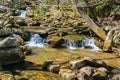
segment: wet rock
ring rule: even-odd
[[[118,75],[112,75],[112,77],[108,80],[120,80],[120,74],[116,74]]]
[[[53,47],[58,48],[56,47],[61,47],[64,40],[62,37],[57,36],[53,36],[50,43],[50,46]]]
[[[113,42],[115,47],[120,48],[120,32],[116,33],[116,34],[113,38]],[[119,29],[119,31],[120,31],[120,30]]]
[[[1,79],[4,80],[16,80],[14,76],[11,74],[9,74],[5,73],[7,74],[2,74]]]
[[[98,67],[103,67],[108,68],[108,66],[102,61],[97,60],[86,57],[87,58],[81,59],[83,60],[73,61],[69,62],[71,69],[74,69],[72,70],[77,69],[77,70],[85,66]]]
[[[69,62],[70,66],[70,68],[74,70],[77,69],[77,70],[85,66],[86,66],[86,61],[84,60],[80,60],[76,61],[73,61]]]
[[[31,22],[28,24],[31,26],[40,26],[41,24],[39,20],[36,20]]]
[[[22,38],[18,35],[13,34],[14,37],[21,46],[24,45],[24,42]]]
[[[21,12],[19,10],[13,9],[11,14],[13,15],[11,16],[17,16],[21,14]]]
[[[18,24],[20,26],[27,26],[27,22],[23,19],[18,19],[17,21],[16,19],[16,24]]]
[[[53,61],[52,60],[48,60],[44,62],[42,66],[42,70],[47,70],[48,72],[50,65],[52,65]]]
[[[0,29],[0,35],[1,37],[5,37],[11,35],[12,31],[12,29],[8,28],[2,28],[4,29]]]
[[[106,40],[104,42],[103,50],[108,52],[112,52],[114,47],[119,48],[120,46],[120,29],[112,29],[112,30],[108,32]]]
[[[100,71],[98,70],[93,74],[92,78],[93,76],[94,80],[106,80],[107,79],[107,75],[104,71]]]
[[[59,75],[65,80],[77,80],[77,78],[75,74],[72,70],[68,69],[62,69],[59,71]]]
[[[31,17],[35,16],[34,15],[34,10],[27,10],[27,12],[26,16]]]
[[[8,48],[4,49],[1,49],[0,52],[0,56],[1,64],[3,65],[7,65],[17,63],[23,62],[25,57],[23,51],[19,48]]]
[[[15,38],[11,37],[8,37],[6,38],[2,41],[0,43],[0,48],[5,48],[18,47],[20,44],[19,43]]]
[[[95,80],[93,78],[82,72],[82,73],[77,74],[77,79],[80,80]]]
[[[60,65],[50,65],[49,70],[50,71],[55,73],[59,73],[60,69]]]
[[[84,67],[79,70],[80,73],[84,73],[88,75],[88,76],[92,76],[94,73],[95,68],[88,66],[86,67]]]

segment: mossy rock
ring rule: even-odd
[[[50,46],[55,48],[56,47],[61,47],[64,40],[62,37],[57,36],[53,36],[52,39],[51,44],[50,42]]]

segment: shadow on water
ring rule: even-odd
[[[4,66],[3,67],[3,71],[9,71],[14,75],[21,75],[22,70],[23,71],[30,70],[33,71],[31,70],[38,71],[42,71],[41,68],[42,65],[38,64],[40,65],[36,65],[33,63],[28,61],[24,61],[24,62],[10,65]],[[20,72],[17,71],[18,69],[19,71]]]

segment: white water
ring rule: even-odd
[[[63,44],[63,46],[64,46],[72,50],[78,49],[80,46],[79,46],[81,43],[77,41],[70,41],[66,40]]]
[[[98,51],[102,50],[98,47],[97,47],[94,41],[94,39],[90,38],[89,40],[88,38],[85,40],[83,40],[83,44],[84,46],[82,47],[88,46],[92,47],[92,50]]]
[[[46,46],[45,40],[38,35],[40,34],[31,34],[31,36],[30,41],[26,42],[26,46],[33,47],[38,47],[42,48]]]
[[[64,46],[72,50],[79,49],[84,49],[86,46],[91,47],[93,48],[90,50],[94,51],[98,51],[102,50],[98,47],[96,45],[94,41],[94,39],[90,38],[89,40],[88,38],[82,41],[66,41],[63,43],[63,47]]]
[[[26,11],[22,10],[21,9],[21,13],[18,17],[22,18],[26,18]]]

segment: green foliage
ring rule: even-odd
[[[114,5],[112,6],[113,8],[113,12],[116,13],[119,11],[120,11],[120,5]]]
[[[22,6],[24,2],[24,0],[13,0],[13,6],[16,7]]]
[[[47,16],[45,15],[48,10],[48,6],[47,6],[43,4],[42,4],[39,6],[35,7],[34,14],[34,18],[39,18]]]

